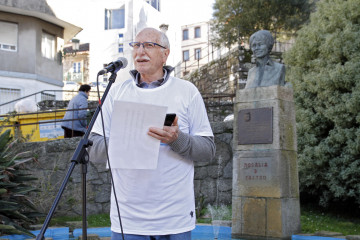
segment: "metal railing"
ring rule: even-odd
[[[15,104],[20,101],[22,100],[29,99],[33,100],[37,105],[42,101],[48,100],[55,101],[63,100],[64,101],[68,101],[72,99],[78,92],[79,91],[71,90],[43,90],[29,95],[5,102],[0,104],[0,114],[5,114],[10,113],[15,111]],[[90,91],[90,94],[88,100],[91,101],[96,101],[98,100],[98,96],[97,91]],[[104,92],[100,90],[100,98]]]
[[[88,125],[91,119],[96,107],[90,107],[88,108],[70,109],[68,110],[64,109],[60,110],[46,111],[41,111],[30,113],[15,113],[3,115],[0,115],[0,132],[10,129],[14,136],[14,137],[18,138],[19,137],[28,141],[45,141],[57,139],[64,137],[64,131],[62,128],[62,122],[73,121],[86,120]],[[65,115],[64,112],[74,111],[78,111],[80,110],[87,110],[88,112],[87,117],[83,118],[73,118],[64,120],[63,117]]]
[[[88,110],[91,112],[92,109],[96,109],[96,107],[92,107],[88,108],[71,109],[65,110],[67,109],[60,110],[46,111],[42,111],[31,113],[16,113],[10,114],[0,115],[0,119],[2,119],[4,123],[12,121],[9,119],[15,119],[19,117],[20,116],[25,116],[36,115],[37,122],[24,123],[20,123],[16,122],[13,124],[3,125],[5,124],[0,124],[0,128],[17,127],[29,125],[34,125],[50,123],[57,123],[66,121],[83,120],[90,120],[91,117],[81,118],[76,118],[64,120],[63,119],[59,119],[55,118],[58,117],[57,113],[64,112],[75,111],[84,110]],[[41,114],[48,114],[50,113],[54,113],[54,120],[44,121],[39,122],[39,118],[41,117]]]
[[[88,108],[72,109],[67,110],[65,109],[59,109],[47,111],[41,111],[29,113],[15,113],[0,115],[0,131],[5,128],[13,128],[13,130],[20,130],[20,127],[25,126],[33,125],[41,129],[40,126],[42,124],[52,124],[53,122],[55,128],[61,129],[61,122],[68,121],[87,120],[87,123],[91,121],[93,110],[94,112],[97,106],[93,106]],[[210,122],[223,121],[227,115],[233,114],[233,110],[234,100],[235,94],[203,94],[203,98]],[[90,112],[86,118],[75,118],[63,120],[64,112],[69,111],[78,111],[81,110],[87,110]],[[44,121],[44,115],[46,115],[46,119]],[[30,116],[33,115],[33,118],[26,116]],[[23,120],[27,117],[27,121]],[[51,116],[48,116],[50,112]]]
[[[208,117],[211,122],[223,121],[228,115],[233,114],[233,109],[234,103],[235,93],[225,94],[204,93],[202,96],[204,101],[208,116]]]

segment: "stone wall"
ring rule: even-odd
[[[29,156],[36,156],[36,161],[30,164],[26,164],[27,172],[39,179],[31,184],[36,187],[41,191],[31,194],[32,200],[40,212],[47,213],[50,209],[64,179],[72,164],[70,160],[79,142],[80,138],[73,138],[71,139],[65,139],[43,142],[31,142],[23,144],[22,151],[29,151]],[[87,180],[87,208],[89,214],[108,212],[109,206],[110,187],[109,174],[104,165],[90,163],[88,165],[88,172],[86,176]],[[75,165],[57,208],[56,214],[61,215],[81,215],[82,199],[81,181],[82,177],[80,165]]]
[[[79,142],[80,138],[74,138],[70,139],[62,139],[44,142],[36,142],[26,143],[21,146],[21,151],[29,151],[28,156],[35,156],[36,160],[33,163],[25,165],[27,172],[39,178],[33,183],[40,191],[31,195],[31,199],[38,208],[40,212],[47,213],[50,209],[64,179],[72,164],[70,160]],[[232,122],[219,122],[212,124],[217,149],[215,158],[209,162],[195,164],[195,178],[194,183],[197,207],[199,210],[208,204],[231,204],[232,180]],[[89,215],[109,212],[110,187],[110,180],[109,171],[105,168],[105,164],[95,164],[91,162],[88,165],[87,182],[86,186],[87,194],[87,211]],[[66,187],[60,199],[59,205],[56,209],[55,215],[80,215],[82,214],[81,165],[75,165],[72,172]]]
[[[232,148],[233,132],[233,121],[226,122],[220,122],[212,123],[213,132],[215,136],[216,150],[216,156],[209,162],[195,162],[195,168],[194,185],[196,202],[196,206],[199,211],[204,207],[205,207],[209,204],[214,205],[224,204],[231,205],[232,197],[232,171],[233,167],[232,165],[233,153]]]
[[[198,88],[204,99],[210,121],[216,122],[223,121],[225,117],[233,113],[233,100],[237,88],[244,86],[237,83],[246,81],[248,69],[243,63],[243,62],[252,60],[251,59],[249,52],[244,50],[240,51],[234,48],[234,50],[224,55],[220,58],[211,62],[210,63],[187,75],[184,78],[194,84]]]
[[[233,48],[230,52],[224,55],[219,59],[217,59],[189,74],[184,77],[187,80],[191,82],[198,88],[202,95],[219,94],[235,94],[236,90],[244,88],[246,82],[249,69],[255,66],[255,61],[252,56],[251,50],[243,48]],[[282,52],[271,52],[270,56],[274,61],[282,63]]]

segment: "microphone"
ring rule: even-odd
[[[98,75],[102,75],[108,72],[112,72],[111,73],[115,72],[115,73],[119,71],[121,69],[126,67],[128,63],[127,59],[123,57],[121,57],[117,60],[115,61],[110,63],[102,70],[98,72]]]

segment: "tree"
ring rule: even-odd
[[[311,15],[310,23],[299,31],[295,44],[290,51],[285,54],[284,61],[288,65],[287,80],[293,84],[296,109],[298,144],[298,152],[300,183],[300,189],[302,193],[317,198],[320,205],[327,206],[331,203],[338,202],[354,203],[360,205],[360,70],[360,0],[322,0],[317,3],[317,12]]]
[[[235,43],[239,42],[239,37],[249,37],[250,35],[258,30],[265,29],[271,31],[288,31],[297,30],[302,24],[308,20],[310,12],[313,8],[313,1],[309,0],[216,0],[213,9],[214,9],[212,26],[213,34],[213,41],[216,46],[224,45],[228,47]]]

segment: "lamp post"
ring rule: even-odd
[[[164,33],[166,33],[169,27],[169,25],[162,23],[164,24],[162,24],[159,26],[160,30]]]
[[[71,40],[72,44],[72,49],[75,53],[76,56],[76,52],[79,50],[80,40],[78,39],[73,39]]]
[[[77,63],[76,58],[77,51],[79,51],[80,41],[79,39],[75,39],[75,38],[71,40],[72,46],[72,53],[73,55],[72,62],[74,70],[73,69],[72,77],[71,77],[73,81],[79,82],[80,69],[80,67],[76,65],[81,63]],[[82,78],[80,81],[82,82],[83,80]],[[81,76],[80,76],[81,78],[83,77]],[[78,71],[77,69],[78,67]]]

